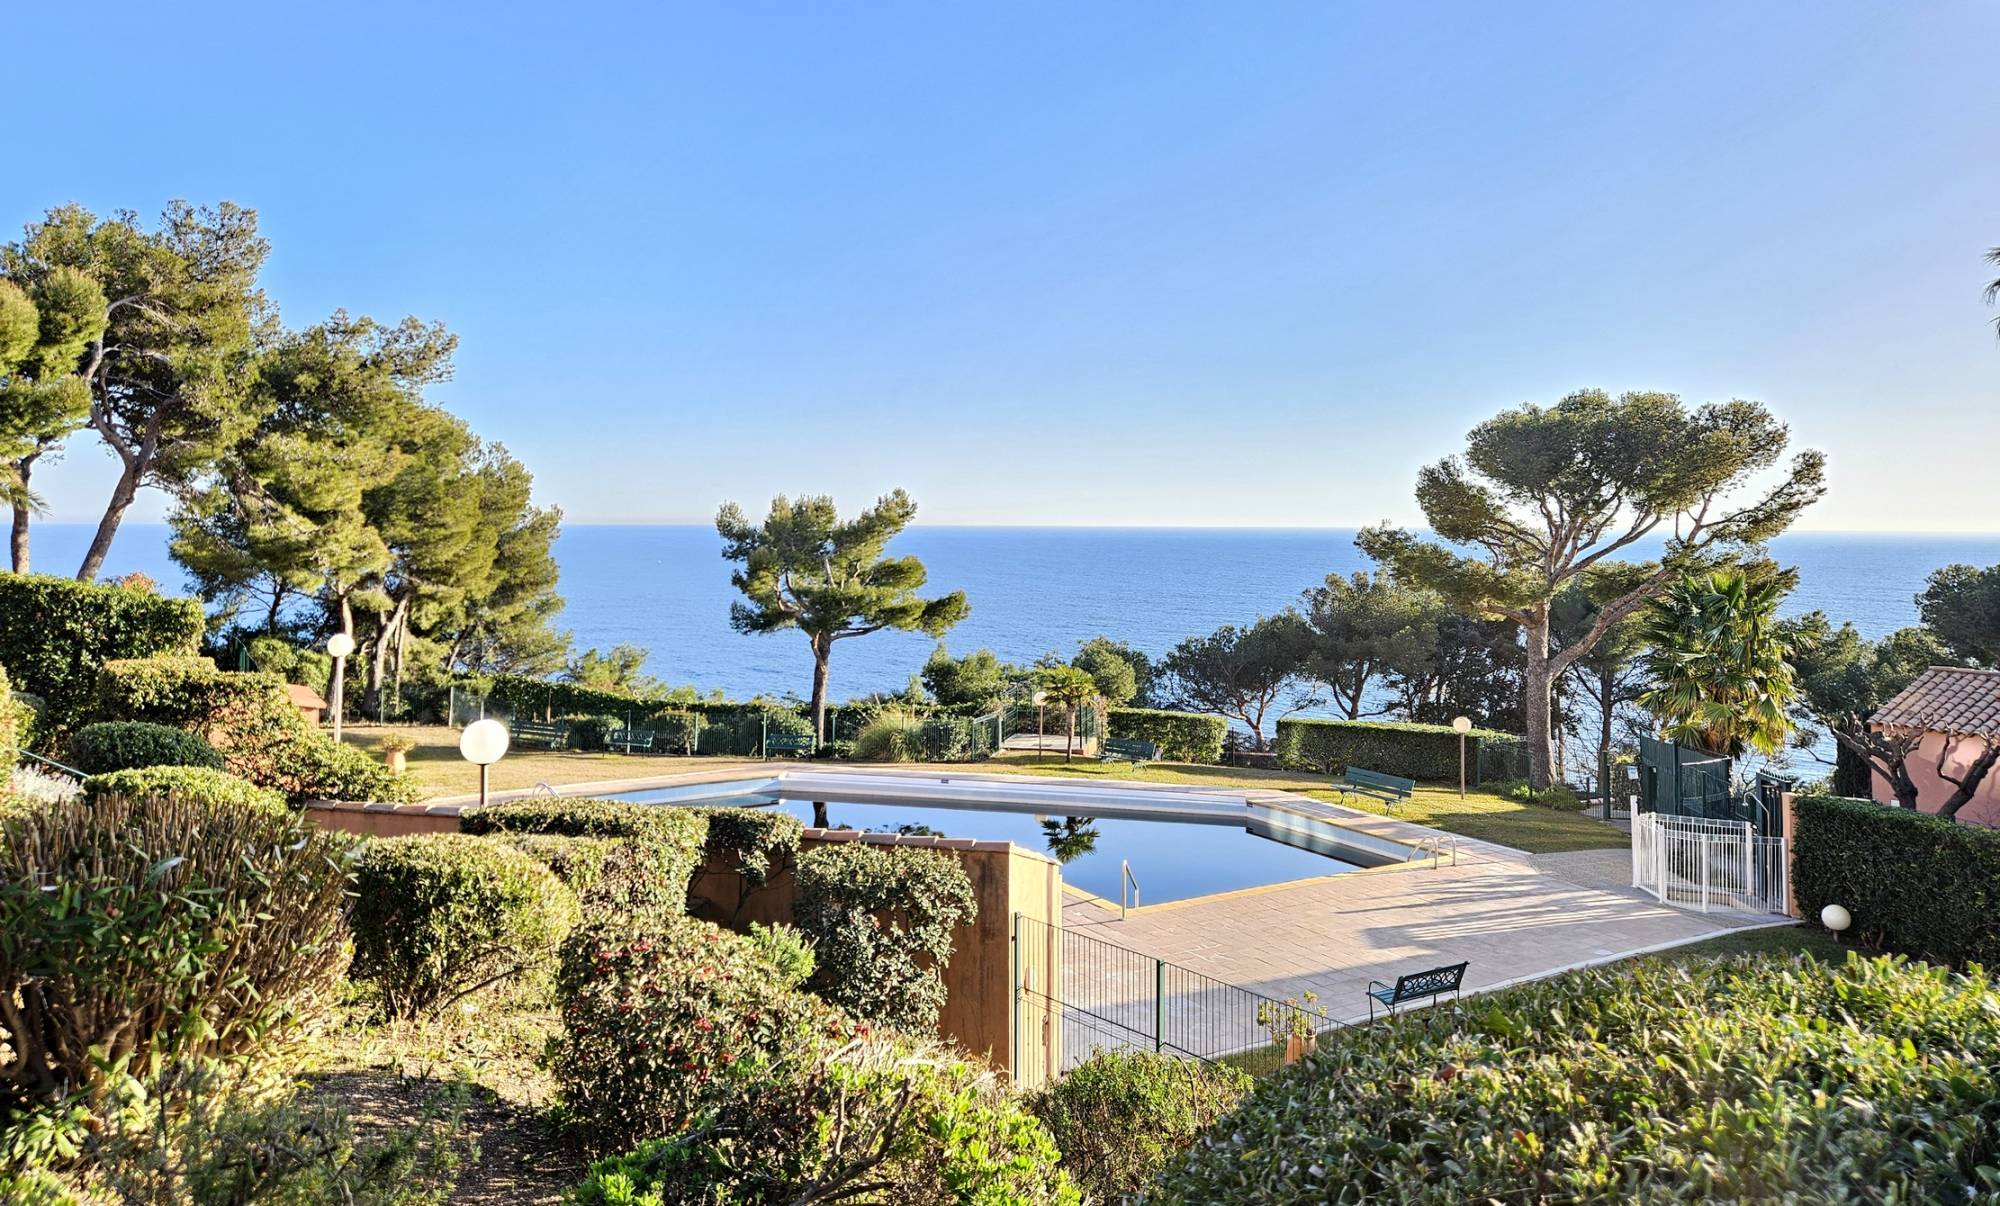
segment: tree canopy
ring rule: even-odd
[[[1666,738],[1731,758],[1753,749],[1768,756],[1780,752],[1792,730],[1790,711],[1796,694],[1786,629],[1776,611],[1797,575],[1787,572],[1756,574],[1734,567],[1680,578],[1639,612],[1639,634],[1649,645],[1644,661],[1650,683],[1639,701],[1659,717]]]
[[[91,395],[87,380],[79,371],[89,350],[103,334],[107,302],[98,283],[77,267],[19,262],[5,250],[0,250],[0,497],[13,511],[10,552],[13,571],[22,574],[30,571],[29,523],[40,502],[32,491],[31,478],[38,460],[59,452],[65,440],[88,421]]]
[[[1356,573],[1349,577],[1330,574],[1322,585],[1306,592],[1302,601],[1303,615],[1310,630],[1309,673],[1329,689],[1336,709],[1350,720],[1384,713],[1388,706],[1371,698],[1371,690],[1394,674],[1417,676],[1436,652],[1438,644],[1438,623],[1444,612],[1443,600],[1433,592],[1400,584],[1387,573]]]
[[[1306,680],[1312,639],[1309,627],[1295,612],[1285,612],[1258,619],[1244,628],[1226,624],[1208,636],[1188,637],[1173,648],[1160,662],[1161,690],[1172,707],[1217,714],[1239,720],[1250,730],[1256,750],[1268,749],[1264,722],[1282,697],[1295,692]],[[1293,708],[1308,706],[1303,697],[1292,700]]]
[[[1557,678],[1612,628],[1684,574],[1708,568],[1723,554],[1757,546],[1783,531],[1824,492],[1824,455],[1808,449],[1780,466],[1790,433],[1758,403],[1740,400],[1690,407],[1670,393],[1583,390],[1547,407],[1530,404],[1502,412],[1469,433],[1465,455],[1449,457],[1420,471],[1415,492],[1435,541],[1386,524],[1363,531],[1356,543],[1401,580],[1431,588],[1459,607],[1519,624],[1525,638],[1524,709],[1534,787],[1553,781],[1552,688]],[[1604,602],[1589,630],[1560,650],[1550,647],[1550,611],[1559,592],[1628,548],[1650,539],[1663,543],[1657,568]]]
[[[1988,668],[2000,668],[2000,565],[1981,569],[1965,564],[1952,564],[1933,572],[1917,601],[1922,622],[1957,660]]]
[[[918,557],[889,557],[886,546],[913,521],[918,504],[898,488],[849,520],[841,520],[831,497],[774,498],[763,524],[751,523],[736,503],[724,503],[716,519],[725,559],[739,563],[730,580],[744,597],[731,606],[731,624],[740,633],[767,633],[796,628],[807,635],[814,660],[811,702],[816,733],[824,740],[829,661],[835,643],[887,629],[919,631],[938,637],[970,613],[962,590],[925,599],[918,593],[927,581],[927,571]]]

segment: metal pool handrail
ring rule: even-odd
[[[1139,907],[1139,885],[1131,870],[1129,860],[1121,860],[1121,920],[1125,919],[1129,908]]]
[[[24,748],[15,747],[13,751],[16,756],[34,760],[52,767],[74,776],[81,780],[86,780],[91,777],[88,773],[46,757],[34,753]]]
[[[1457,848],[1455,835],[1438,835],[1423,839],[1412,846],[1410,854],[1406,858],[1406,862],[1414,861],[1429,853],[1434,868],[1442,862],[1448,842],[1451,864],[1455,866],[1457,861]]]

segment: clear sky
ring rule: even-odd
[[[255,206],[273,246],[266,286],[292,323],[336,309],[443,320],[462,336],[457,379],[435,395],[519,455],[573,520],[699,520],[729,497],[758,510],[773,492],[831,492],[850,505],[902,484],[934,523],[1328,525],[1414,519],[1412,475],[1497,408],[1590,385],[1762,399],[1832,457],[1832,493],[1804,525],[1824,529],[2000,529],[2000,346],[1980,295],[2000,233],[2000,6],[1992,3],[1186,4],[135,4],[18,4],[0,19],[12,112],[0,174],[0,222],[8,232],[57,202],[155,212],[172,197]],[[109,455],[81,436],[63,467],[38,475],[58,519],[95,518],[109,489]]]

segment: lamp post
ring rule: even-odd
[[[333,658],[334,664],[332,673],[330,709],[332,713],[333,738],[337,744],[342,740],[344,677],[345,659],[354,652],[355,642],[349,633],[341,632],[330,637],[326,646],[327,653]]]
[[[1820,918],[1822,925],[1834,934],[1835,940],[1839,942],[1841,934],[1849,928],[1852,922],[1851,914],[1847,908],[1838,904],[1828,904],[1821,911]]]
[[[1035,690],[1032,695],[1032,701],[1037,709],[1037,730],[1036,753],[1038,758],[1043,751],[1044,747],[1045,714],[1046,694],[1040,690]]]
[[[480,807],[487,805],[490,765],[500,760],[509,748],[510,736],[507,726],[498,719],[483,719],[468,725],[462,732],[459,746],[463,758],[480,767]]]
[[[1472,728],[1471,718],[1464,716],[1458,716],[1452,720],[1451,727],[1458,736],[1459,741],[1460,767],[1460,775],[1459,792],[1461,799],[1465,798],[1467,789],[1466,738]]]

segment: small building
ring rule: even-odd
[[[287,684],[287,693],[293,705],[297,707],[308,722],[317,725],[321,722],[328,707],[328,702],[310,687],[300,684]]]
[[[1869,718],[1869,727],[1879,732],[1922,736],[1904,764],[1918,791],[1919,810],[1934,813],[1958,790],[1952,779],[1962,779],[1970,766],[1992,745],[2000,745],[2000,670],[1931,666]],[[2000,766],[1996,766],[1983,779],[1973,797],[1957,812],[1955,820],[1970,824],[2000,827]],[[1872,794],[1877,801],[1896,805],[1895,795],[1879,774],[1870,774]]]

